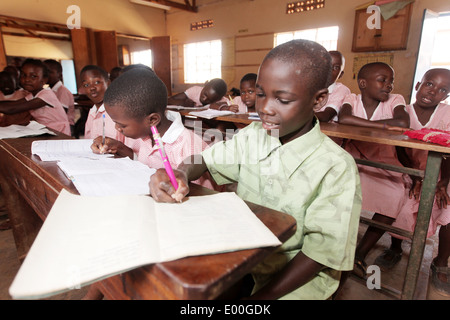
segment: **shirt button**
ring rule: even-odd
[[[268,179],[267,183],[270,185],[272,185],[273,181],[272,179]]]

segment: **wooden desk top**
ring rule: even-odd
[[[228,122],[238,123],[247,125],[252,123],[254,121],[258,121],[260,120],[249,119],[249,115],[247,114],[233,114],[235,115],[230,115],[217,117],[211,120],[223,121]],[[185,117],[192,118],[196,118],[201,120],[201,118],[189,114],[189,111],[183,110],[179,110],[180,114]]]

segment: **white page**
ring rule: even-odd
[[[31,150],[33,154],[38,155],[42,161],[57,161],[69,158],[78,158],[99,159],[109,157],[114,157],[110,154],[94,154],[91,149],[93,139],[64,139],[62,140],[41,140],[33,141]]]
[[[207,109],[207,110],[195,112],[191,112],[188,114],[195,116],[210,119],[215,118],[221,116],[231,115],[235,114],[234,112],[230,111],[224,111],[213,109]]]
[[[201,196],[191,197],[181,204],[155,203],[157,219],[157,225],[161,250],[164,260],[170,260],[185,256],[187,251],[191,255],[195,255],[207,253],[213,253],[268,246],[282,245],[276,236],[260,221],[244,202],[234,193],[228,193],[220,193],[209,196]]]
[[[72,289],[84,283],[88,283],[123,271],[160,260],[159,249],[153,210],[153,199],[146,196],[132,196],[110,197],[105,201],[95,197],[83,197],[71,194],[63,189],[51,210],[9,290],[11,297],[25,299],[43,297]]]
[[[12,125],[5,127],[0,127],[0,139],[13,138],[25,137],[32,136],[36,136],[46,134],[56,135],[55,133],[49,130],[43,125],[40,124],[35,121],[31,121],[27,126],[17,125]]]
[[[83,174],[95,174],[107,172],[113,172],[119,170],[127,171],[128,170],[145,170],[150,167],[140,162],[132,160],[127,157],[122,158],[104,158],[98,159],[76,158],[64,159],[58,162],[57,163],[58,167],[63,171],[69,176],[73,176]]]

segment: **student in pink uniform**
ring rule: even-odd
[[[107,138],[103,146],[100,136],[95,139],[91,149],[96,153],[111,153],[136,159],[153,168],[164,168],[158,148],[155,144],[151,132],[151,126],[156,126],[162,138],[167,156],[172,167],[176,168],[186,157],[204,150],[208,146],[204,140],[192,131],[185,128],[178,112],[166,110],[167,104],[167,90],[164,84],[153,71],[137,68],[124,73],[114,81],[105,93],[105,108],[115,123],[116,129],[128,138],[135,139],[134,144],[126,145],[114,139]],[[213,189],[213,183],[206,176],[195,182]]]
[[[55,93],[65,110],[71,127],[71,132],[73,131],[73,127],[75,123],[75,115],[74,96],[67,87],[65,87],[62,81],[62,65],[57,61],[52,59],[48,59],[44,61],[44,62],[49,70],[49,74],[48,83],[53,92]]]
[[[396,94],[392,94],[394,78],[394,70],[385,63],[376,62],[364,65],[358,73],[358,83],[361,94],[357,95],[353,94],[346,97],[339,113],[339,123],[373,128],[388,129],[409,128],[409,116],[405,109],[405,102],[403,96]],[[373,220],[389,224],[393,223],[403,205],[404,193],[404,181],[401,173],[394,172],[368,166],[358,165],[360,176],[363,200],[362,205],[363,210],[374,212]],[[391,146],[358,141],[348,141],[344,146],[346,150],[356,158],[364,159],[401,166],[395,147]],[[366,270],[365,257],[384,232],[377,228],[371,226],[367,230],[357,247],[355,257],[355,265],[364,275]]]
[[[350,89],[346,86],[340,82],[336,82],[343,76],[345,65],[345,59],[341,52],[337,51],[329,51],[332,59],[332,78],[331,80],[332,84],[328,88],[329,93],[327,101],[324,105],[315,110],[315,114],[320,121],[325,122],[336,121],[338,120],[337,116],[343,103],[345,97],[351,93]]]
[[[11,100],[18,100],[23,98],[27,93],[22,90],[16,90],[15,77],[9,73],[3,70],[0,74],[0,101]],[[24,125],[28,125],[31,119],[30,111],[26,111],[18,113],[7,115],[3,113],[0,113],[0,126],[3,127],[8,126],[13,124]]]
[[[105,132],[105,136],[113,138],[122,142],[124,142],[125,138],[120,132],[115,129],[115,124],[105,109],[103,102],[104,95],[110,82],[108,73],[100,67],[95,65],[87,65],[82,69],[80,74],[82,86],[81,92],[87,95],[90,100],[95,104],[90,110],[86,121],[84,138],[89,139],[93,139],[103,136],[103,127]]]
[[[450,106],[443,102],[450,94],[450,70],[438,68],[427,71],[420,82],[416,83],[416,102],[406,107],[410,117],[410,127],[414,130],[429,128],[450,131]],[[439,241],[438,252],[431,265],[432,283],[437,290],[443,294],[450,295],[450,276],[448,264],[450,253],[450,199],[449,195],[450,159],[444,158],[442,162],[440,176],[438,182],[427,236],[429,237],[435,234],[439,226]],[[422,181],[419,177],[411,176],[407,187],[408,197],[393,226],[412,232],[415,226],[418,211]],[[393,233],[391,247],[376,259],[375,263],[388,270],[400,261],[402,253],[402,237]],[[425,169],[427,160],[427,152],[422,150],[406,149],[408,161],[405,165],[423,170]]]
[[[227,85],[223,79],[216,78],[206,82],[204,86],[194,86],[189,88],[184,92],[176,94],[171,97],[169,97],[168,102],[169,105],[177,105],[187,107],[196,107],[210,105],[211,108],[216,105],[220,106],[226,104],[226,99],[224,96],[227,91]]]
[[[221,107],[221,110],[229,110],[238,113],[242,113],[256,112],[255,108],[256,96],[256,86],[257,74],[253,73],[248,73],[243,76],[240,81],[240,95],[231,99],[233,100],[228,100],[229,106],[225,106]]]
[[[42,87],[47,83],[48,75],[48,70],[46,66],[42,61],[35,59],[26,59],[22,65],[20,79],[20,84],[24,91],[25,98],[14,101],[0,101],[0,112],[7,114],[13,114],[25,111],[29,111],[33,119],[51,129],[70,135],[70,126],[65,112],[60,102],[52,90]]]

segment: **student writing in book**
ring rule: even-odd
[[[132,159],[136,159],[152,168],[164,168],[158,148],[153,139],[151,127],[156,126],[163,140],[166,153],[172,166],[177,167],[181,161],[192,154],[199,153],[208,146],[199,135],[184,127],[180,114],[174,111],[166,110],[167,104],[167,90],[164,84],[153,71],[142,68],[137,68],[125,72],[113,81],[105,94],[105,107],[115,124],[116,129],[126,137],[135,140],[130,144],[125,144],[108,136],[102,144],[102,137],[95,138],[92,147],[93,153],[110,153],[122,156],[127,156]],[[213,188],[211,181],[206,175],[195,182],[207,187]]]
[[[98,137],[102,137],[104,132],[105,136],[113,138],[122,142],[126,141],[125,138],[120,132],[115,129],[115,124],[105,109],[103,101],[105,92],[107,89],[110,82],[108,73],[100,67],[95,65],[87,65],[80,71],[81,83],[80,93],[85,94],[94,104],[90,110],[86,121],[85,128],[84,138],[89,139],[94,139]]]
[[[328,88],[329,94],[328,98],[325,104],[316,110],[315,111],[317,118],[321,121],[325,122],[336,121],[338,120],[337,116],[342,105],[345,97],[351,93],[350,89],[340,82],[336,82],[344,75],[345,59],[341,52],[337,51],[329,51],[332,59],[332,75],[331,84]]]
[[[24,98],[25,91],[16,90],[15,78],[9,73],[3,70],[0,74],[0,101],[9,100],[16,100]],[[0,126],[5,127],[14,124],[22,125],[26,125],[30,123],[31,117],[29,111],[25,111],[19,113],[7,115],[3,113],[0,113]]]
[[[210,80],[206,82],[204,86],[195,86],[188,88],[185,92],[179,93],[169,97],[168,102],[169,105],[177,105],[187,107],[199,107],[209,105],[212,107],[218,105],[218,106],[226,104],[226,99],[224,96],[227,91],[227,85],[223,79],[216,78]]]
[[[355,250],[361,199],[357,168],[352,157],[321,132],[313,110],[327,96],[327,88],[331,74],[331,59],[328,52],[317,43],[305,40],[294,40],[278,46],[270,51],[261,64],[256,85],[256,109],[262,121],[253,123],[242,129],[230,140],[219,142],[202,152],[202,162],[184,161],[175,171],[179,188],[175,191],[165,171],[159,169],[151,178],[151,194],[156,201],[178,202],[189,193],[188,181],[195,179],[205,172],[210,172],[218,184],[237,182],[237,193],[242,199],[290,214],[297,220],[297,233],[252,271],[256,286],[250,299],[329,299],[338,287],[341,271],[352,269]]]
[[[7,114],[15,114],[26,111],[29,111],[33,119],[51,129],[70,135],[70,126],[65,112],[60,102],[52,90],[43,88],[47,82],[48,76],[48,69],[42,61],[35,59],[26,59],[22,65],[21,69],[20,84],[23,89],[20,89],[20,94],[24,94],[25,98],[13,101],[0,101],[0,112]]]
[[[401,129],[409,127],[409,116],[405,109],[405,100],[400,94],[392,94],[394,78],[394,70],[387,64],[379,62],[365,64],[359,72],[357,79],[360,91],[360,95],[352,94],[346,97],[339,114],[339,123],[382,129]],[[399,212],[403,204],[404,186],[404,181],[401,173],[374,167],[359,165],[359,169],[363,199],[362,206],[363,210],[374,212],[372,220],[392,224]],[[403,166],[398,157],[395,146],[358,141],[347,141],[344,148],[356,158],[380,162],[399,166]],[[366,264],[364,260],[369,251],[384,232],[380,229],[370,226],[358,245],[356,252],[355,265],[355,271],[365,276]]]
[[[443,102],[450,94],[450,70],[437,68],[428,70],[420,81],[416,85],[416,101],[406,107],[410,117],[410,129],[417,130],[427,128],[450,131],[450,106]],[[450,159],[443,158],[441,166],[440,176],[437,184],[434,202],[427,237],[433,236],[439,228],[439,242],[437,255],[433,260],[431,266],[431,282],[438,291],[450,295],[450,275],[448,265],[448,259],[450,255],[450,200],[448,187],[450,175]],[[408,179],[406,201],[392,226],[413,232],[417,216],[422,185],[422,178],[412,176]],[[402,237],[392,233],[392,242],[390,248],[386,250],[375,260],[375,264],[386,270],[392,269],[400,260],[402,253]],[[404,155],[407,156],[405,166],[412,167],[425,170],[428,152],[422,150],[406,149]]]
[[[65,87],[62,81],[62,71],[63,73],[62,65],[57,61],[52,59],[48,59],[44,61],[44,62],[49,70],[48,84],[54,93],[55,93],[65,110],[71,127],[71,132],[73,132],[73,128],[75,123],[75,112],[74,99],[73,95],[67,87]]]

